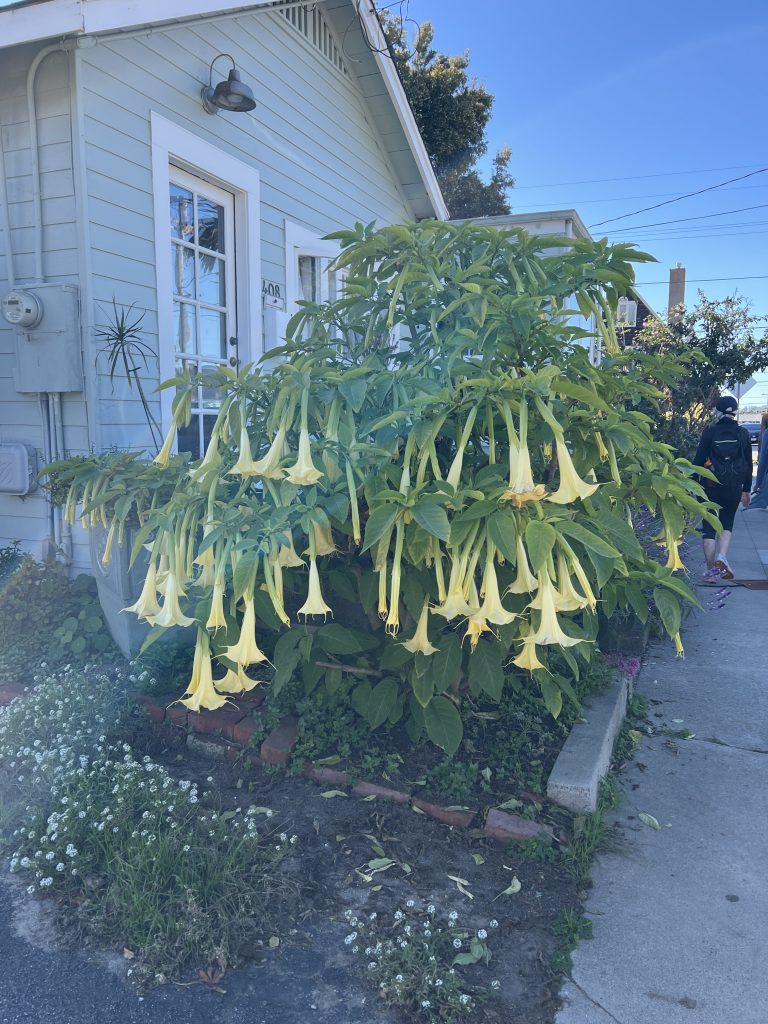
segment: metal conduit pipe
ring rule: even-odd
[[[5,246],[6,268],[6,273],[9,289],[13,289],[15,285],[15,278],[11,240],[10,214],[7,196],[7,184],[4,146],[2,134],[2,127],[0,123],[0,209],[2,213],[2,229]]]
[[[60,45],[51,45],[38,52],[32,61],[27,74],[26,91],[29,128],[33,194],[34,222],[34,283],[44,283],[43,266],[43,231],[42,200],[36,108],[34,91],[36,74],[42,62],[51,54],[64,51]]]
[[[53,420],[55,443],[55,460],[61,460],[66,457],[64,439],[64,428],[62,399],[60,391],[49,394],[49,401],[54,414]],[[63,553],[62,562],[68,566],[72,564],[73,543],[71,526],[64,519],[64,511],[62,507],[53,505],[53,512],[59,536],[59,546]]]

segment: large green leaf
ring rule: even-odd
[[[461,643],[458,636],[454,633],[446,633],[441,636],[437,652],[431,656],[431,669],[435,692],[441,693],[448,689],[457,681],[461,669],[462,659]]]
[[[555,681],[550,677],[542,672],[538,673],[538,681],[546,708],[554,718],[558,718],[562,708],[562,691]]]
[[[371,729],[376,729],[389,718],[397,702],[399,690],[397,682],[391,678],[385,678],[374,687],[368,699],[367,716]]]
[[[233,579],[233,587],[235,599],[241,597],[245,592],[253,575],[255,574],[258,557],[257,553],[253,550],[249,550],[244,552],[239,556],[235,567]]]
[[[501,553],[512,565],[516,564],[517,555],[516,548],[517,532],[515,516],[511,512],[503,511],[497,511],[491,515],[488,521],[488,535],[490,539]]]
[[[545,565],[556,541],[557,535],[555,529],[547,522],[540,520],[531,520],[528,524],[525,531],[525,542],[528,552],[532,568],[536,573]]]
[[[412,507],[411,511],[413,518],[427,533],[444,541],[448,541],[450,534],[450,524],[444,508],[433,502],[420,502]]]
[[[433,696],[434,692],[434,688],[432,676],[429,672],[421,674],[412,670],[410,677],[411,684],[414,695],[422,708],[426,708]]]
[[[569,520],[562,520],[558,525],[560,532],[582,544],[588,550],[594,552],[604,558],[621,558],[620,552],[606,541],[580,524]]]
[[[679,599],[668,590],[657,586],[653,592],[653,598],[662,620],[665,629],[670,636],[674,636],[679,631],[681,622],[681,611]]]
[[[350,380],[342,380],[338,386],[339,391],[349,403],[356,413],[360,411],[365,400],[367,389],[367,385],[364,379],[357,378]]]
[[[322,625],[315,633],[317,643],[328,653],[339,655],[350,655],[357,654],[377,648],[380,642],[379,638],[337,623]]]
[[[633,530],[626,521],[618,515],[600,511],[592,520],[599,529],[604,539],[609,541],[626,556],[639,559],[642,555],[642,548]]]
[[[470,686],[473,694],[484,692],[493,700],[497,702],[501,700],[504,684],[504,673],[502,664],[503,650],[499,644],[481,638],[469,658],[468,671]]]
[[[429,739],[451,756],[459,747],[463,737],[463,727],[461,718],[455,705],[446,697],[438,695],[434,697],[423,711],[424,722]]]
[[[393,526],[400,509],[389,505],[382,505],[375,509],[371,514],[366,524],[364,542],[362,550],[366,551],[385,535]]]

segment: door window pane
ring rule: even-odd
[[[195,297],[195,273],[194,250],[172,242],[172,277],[174,294],[190,297]]]
[[[212,201],[202,196],[198,196],[198,231],[197,244],[207,249],[224,254],[224,208]]]
[[[171,235],[175,238],[191,241],[194,234],[194,208],[192,192],[176,184],[171,183],[170,190],[170,213]]]
[[[197,353],[197,347],[196,310],[194,304],[183,302],[174,302],[174,344],[177,351],[185,353]]]
[[[299,255],[298,259],[299,281],[299,299],[306,301],[318,302],[319,298],[318,278],[319,276],[318,258],[306,255]]]
[[[222,359],[226,358],[226,316],[222,313],[201,307],[199,312],[200,320],[200,338],[199,351],[201,355]]]
[[[225,282],[225,265],[221,259],[203,253],[199,254],[199,299],[208,304],[222,306],[226,305]]]

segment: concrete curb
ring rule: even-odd
[[[583,710],[584,721],[574,725],[555,763],[547,783],[547,796],[554,802],[575,813],[592,814],[597,808],[599,785],[608,772],[614,743],[623,722],[637,672],[633,674],[617,671],[610,689],[591,698],[585,704]]]

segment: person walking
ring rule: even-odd
[[[753,463],[750,433],[735,420],[739,404],[731,395],[719,399],[715,406],[717,421],[704,429],[693,461],[695,465],[709,469],[717,479],[717,483],[700,477],[707,499],[719,506],[718,515],[722,528],[718,539],[714,526],[705,519],[702,523],[703,548],[708,570],[705,578],[709,582],[715,582],[717,578],[731,580],[735,577],[727,558],[732,535],[735,514],[740,503],[746,508],[750,501]]]

